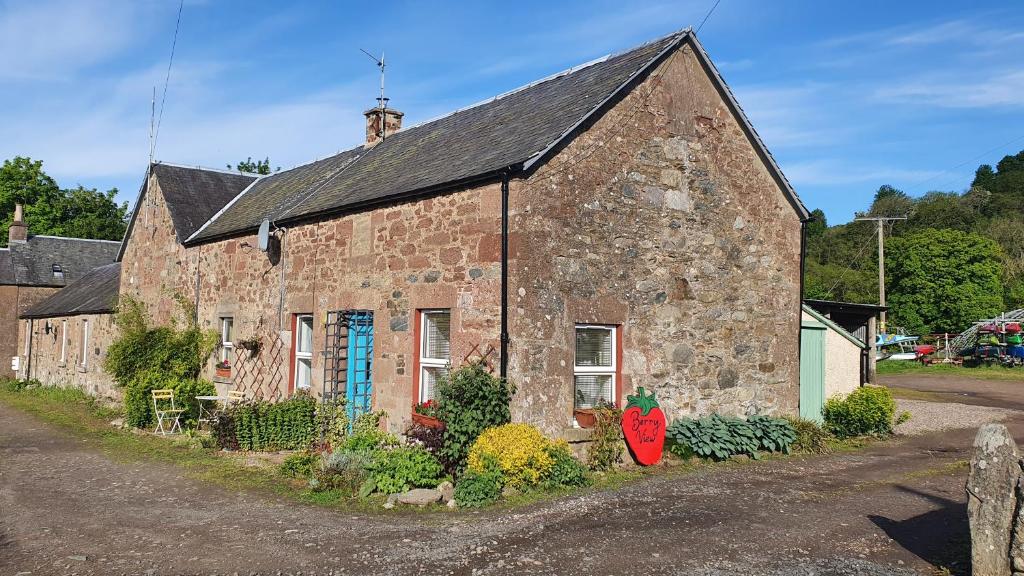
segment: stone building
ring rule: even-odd
[[[101,367],[107,347],[117,335],[113,322],[113,313],[120,293],[141,298],[147,303],[155,323],[166,324],[178,310],[174,294],[193,294],[195,278],[182,276],[185,248],[179,243],[255,179],[251,176],[201,168],[155,163],[147,170],[124,241],[106,243],[106,258],[102,262],[87,260],[76,261],[76,272],[84,265],[96,267],[59,291],[49,290],[48,296],[21,311],[22,322],[16,333],[25,346],[21,354],[19,376],[35,378],[47,384],[74,385],[98,396],[117,397],[121,393]]]
[[[19,316],[33,306],[84,275],[95,267],[112,263],[117,253],[118,243],[113,241],[92,240],[31,234],[23,216],[23,207],[17,204],[13,221],[9,229],[8,247],[0,249],[0,357],[5,362],[0,375],[11,377],[16,375],[14,366],[20,364],[27,356],[27,342],[24,336],[25,326],[19,326]]]
[[[143,300],[159,317],[168,314],[168,292],[175,291],[195,302],[199,323],[223,335],[218,358],[231,364],[231,375],[218,385],[277,399],[299,391],[348,397],[351,412],[385,409],[391,429],[400,430],[409,419],[413,404],[431,398],[438,377],[469,359],[481,359],[516,385],[512,416],[556,435],[572,435],[575,410],[621,400],[639,385],[655,391],[668,416],[720,413],[796,413],[798,400],[802,221],[809,217],[694,35],[687,30],[575,68],[429,122],[402,129],[402,114],[387,107],[368,109],[366,143],[324,159],[243,183],[210,184],[243,187],[190,233],[174,219],[174,208],[160,177],[160,165],[153,165],[121,254],[121,291]]]
[[[118,398],[120,394],[111,377],[102,369],[107,347],[117,333],[113,321],[113,313],[117,303],[120,285],[120,263],[111,263],[94,269],[49,297],[31,307],[21,315],[24,323],[21,334],[28,330],[26,347],[29,352],[26,356],[19,377],[33,378],[48,384],[77,387],[99,397]]]

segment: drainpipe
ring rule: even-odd
[[[501,244],[501,307],[500,330],[500,376],[503,380],[507,378],[509,337],[508,330],[508,239],[509,217],[509,171],[507,170],[502,173],[501,188],[502,201]]]
[[[807,245],[807,226],[811,219],[809,218],[805,220],[801,220],[800,245],[800,261],[799,265],[800,269],[798,309],[798,369],[802,354],[802,313],[805,279],[805,265]]]

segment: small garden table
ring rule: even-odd
[[[204,402],[221,402],[221,409],[226,409],[228,403],[235,399],[228,396],[211,395],[195,396],[195,398],[198,404],[199,414],[197,421],[200,426],[204,422],[213,423],[215,415],[215,410],[205,409]]]

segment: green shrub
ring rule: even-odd
[[[319,455],[306,451],[287,456],[279,467],[279,472],[284,475],[296,478],[306,478],[311,476],[314,467],[320,459]]]
[[[372,412],[359,415],[353,425],[353,432],[346,437],[339,447],[342,451],[368,453],[384,448],[397,446],[399,442],[397,437],[379,428],[384,412]]]
[[[790,416],[786,418],[789,423],[795,432],[795,439],[792,445],[793,449],[815,454],[827,454],[832,452],[832,447],[830,442],[833,437],[830,433],[822,428],[817,422],[797,417]]]
[[[432,488],[437,486],[443,478],[443,468],[436,458],[424,449],[419,447],[406,446],[387,450],[380,450],[374,453],[371,463],[368,468],[375,490],[387,494],[403,492],[413,488]]]
[[[839,438],[848,438],[869,435],[885,437],[891,435],[893,431],[896,408],[895,402],[889,389],[883,387],[865,386],[858,389],[844,397],[833,397],[825,403],[824,411],[825,429]]]
[[[201,380],[181,379],[158,371],[150,370],[141,373],[128,383],[123,397],[125,422],[131,426],[145,429],[155,425],[156,420],[153,408],[152,390],[169,389],[174,390],[174,404],[176,408],[185,410],[180,417],[182,427],[194,426],[199,418],[198,403],[194,397],[201,395],[212,395],[216,393],[215,387],[210,381]],[[161,407],[170,407],[170,402],[161,400]]]
[[[548,448],[548,452],[553,462],[542,482],[543,487],[549,489],[564,487],[577,487],[590,485],[591,481],[587,468],[574,457],[568,446],[564,443],[553,443]]]
[[[19,392],[30,387],[37,387],[42,386],[41,382],[35,379],[20,380],[15,378],[8,378],[0,378],[0,388],[9,392]]]
[[[211,425],[211,429],[215,444],[219,448],[229,450],[239,450],[239,445],[236,433],[236,427],[233,411],[228,410],[226,411],[218,411],[214,416]]]
[[[365,453],[345,452],[340,450],[324,455],[320,462],[320,466],[314,470],[313,475],[310,480],[310,488],[315,491],[338,490],[350,497],[354,495],[367,483],[369,477],[368,467],[371,465],[372,459],[371,454]]]
[[[757,460],[759,450],[787,452],[796,434],[785,420],[759,416],[753,416],[748,420],[714,414],[697,420],[683,417],[675,420],[666,430],[669,451],[684,458],[688,458],[694,455],[715,460],[723,460],[736,455],[746,455]]]
[[[217,344],[219,336],[213,331],[200,329],[195,323],[193,306],[179,294],[174,297],[179,304],[180,315],[186,325],[179,329],[174,322],[168,326],[150,327],[150,319],[143,303],[129,296],[121,296],[114,319],[119,331],[118,337],[109,345],[102,367],[120,386],[127,386],[144,372],[155,371],[180,380],[194,380],[200,375]]]
[[[277,402],[254,401],[239,403],[229,409],[235,426],[235,435],[240,449],[258,451],[287,450],[302,450],[310,448],[319,438],[316,416],[317,401],[307,394],[297,394],[286,400]]]
[[[771,452],[782,452],[788,454],[791,447],[797,438],[796,432],[788,420],[781,418],[776,418],[760,415],[754,415],[747,418],[747,423],[753,431],[759,445],[759,449]]]
[[[439,382],[437,386],[437,410],[441,420],[445,422],[444,441],[441,453],[443,459],[454,464],[454,468],[461,469],[465,462],[470,448],[482,432],[488,428],[508,423],[510,419],[510,402],[514,389],[508,382],[492,375],[482,363],[474,362],[463,366]]]
[[[611,469],[621,458],[623,451],[621,424],[622,411],[611,406],[603,405],[595,409],[595,424],[587,454],[588,467],[596,471],[605,471]]]
[[[321,441],[328,447],[335,448],[341,446],[348,434],[348,416],[346,408],[346,398],[339,398],[322,401],[317,406],[315,412],[316,427],[319,432]]]
[[[468,470],[461,475],[455,486],[454,499],[459,506],[471,508],[485,506],[494,502],[501,496],[504,483],[504,478],[500,466],[497,461],[491,458],[480,471]]]

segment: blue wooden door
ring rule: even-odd
[[[825,343],[826,327],[822,324],[815,322],[804,321],[801,328],[799,416],[802,418],[819,422],[823,422],[823,415],[825,379]]]
[[[370,411],[372,398],[373,326],[373,312],[360,311],[352,313],[349,319],[348,333],[347,376],[346,395],[350,426],[359,415]]]

